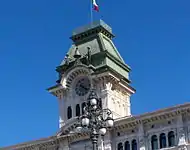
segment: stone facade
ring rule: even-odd
[[[190,150],[190,104],[185,104],[165,109],[159,110],[155,112],[144,114],[137,116],[120,118],[115,120],[115,125],[114,129],[110,130],[103,138],[101,136],[99,139],[99,150],[129,150],[127,149],[136,150],[153,150],[153,143],[157,144],[157,149],[161,149],[182,150],[180,149]],[[62,131],[54,136],[48,138],[30,142],[19,145],[3,148],[5,150],[67,150],[76,150],[81,149],[85,150],[90,150],[92,145],[88,134],[84,133],[79,134],[77,133],[69,133],[65,135],[61,135]],[[156,137],[156,142],[153,141],[153,137]]]
[[[96,91],[102,102],[102,108],[108,108],[113,112],[113,116],[115,121],[114,128],[110,129],[104,137],[99,137],[98,144],[100,150],[155,150],[159,149],[184,150],[190,150],[190,103],[160,110],[150,113],[143,114],[138,116],[133,116],[131,113],[131,96],[135,93],[135,89],[131,87],[129,76],[130,68],[123,60],[112,41],[113,36],[111,28],[102,21],[91,24],[90,29],[88,26],[74,32],[71,38],[74,43],[71,47],[66,57],[57,68],[57,72],[59,73],[59,78],[56,85],[48,89],[50,93],[57,97],[59,106],[59,131],[54,136],[13,146],[2,148],[4,150],[84,150],[88,150],[92,149],[92,145],[88,133],[84,132],[80,133],[75,132],[75,128],[77,117],[83,113],[83,108],[87,98],[90,88],[96,89]],[[76,86],[81,83],[81,86]],[[82,87],[81,92],[79,89]]]

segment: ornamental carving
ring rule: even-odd
[[[109,90],[109,92],[112,88],[112,84],[110,82],[106,84],[106,90]]]
[[[145,146],[145,144],[144,137],[139,137],[139,146],[140,148]]]
[[[103,147],[105,148],[101,150],[111,150],[111,144],[107,144]]]
[[[178,145],[182,145],[186,143],[185,138],[185,133],[183,128],[179,128],[179,133],[178,131],[179,136],[179,140]]]
[[[185,146],[182,146],[178,147],[178,150],[187,150],[187,146],[183,145]]]

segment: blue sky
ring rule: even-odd
[[[22,0],[0,0],[0,63],[1,67],[0,78],[0,116],[1,120],[0,131],[0,147],[36,139],[52,135],[58,131],[58,107],[56,98],[49,94],[45,89],[54,85],[57,75],[54,68],[58,66],[71,44],[70,38],[73,29],[82,25],[88,24],[90,19],[90,0],[34,0],[30,1]],[[190,80],[190,20],[190,0],[126,0],[122,1],[106,0],[97,0],[100,6],[100,13],[95,13],[93,18],[97,19],[101,18],[111,26],[116,36],[114,41],[120,53],[126,62],[132,69],[131,77],[133,84],[137,91],[131,100],[133,114],[139,114],[187,102],[190,100],[190,94],[189,90]]]

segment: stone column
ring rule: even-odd
[[[145,140],[144,131],[143,124],[140,124],[138,130],[138,136],[139,146],[139,150],[146,150],[145,144]]]

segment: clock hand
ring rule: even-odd
[[[88,90],[88,88],[84,87],[86,86],[80,85],[80,87],[86,90]]]

